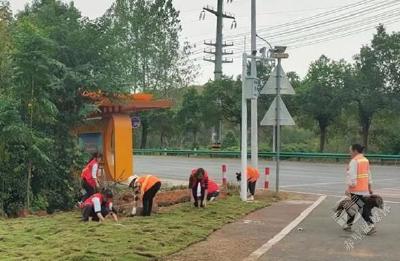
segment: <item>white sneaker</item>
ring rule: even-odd
[[[250,201],[254,201],[254,196],[251,196],[247,199]]]

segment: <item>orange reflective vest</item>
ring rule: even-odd
[[[136,182],[140,184],[140,189],[141,195],[142,195],[152,187],[158,182],[161,180],[156,177],[151,175],[146,175],[148,176],[143,176],[138,178]]]
[[[249,166],[247,168],[247,179],[249,182],[253,182],[257,181],[260,175],[258,170],[256,168]]]
[[[359,192],[367,192],[369,191],[368,187],[369,181],[369,161],[364,155],[360,154],[353,159],[357,161],[357,177],[356,182],[357,180],[356,186],[352,187],[351,185],[349,188],[350,193]]]

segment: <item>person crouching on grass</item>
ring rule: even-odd
[[[210,179],[209,178],[208,185],[208,191],[207,200],[211,202],[215,200],[219,195],[220,191],[219,192],[219,187],[217,183]]]
[[[197,168],[199,169],[193,169],[189,179],[189,187],[188,185],[191,201],[192,202],[194,202],[194,206],[197,207],[203,207],[203,209],[206,205],[206,200],[208,193],[208,185],[209,181],[207,172],[202,168]],[[199,197],[197,192],[199,188],[200,192],[200,197]]]
[[[142,216],[150,216],[152,211],[153,203],[155,197],[157,193],[161,187],[161,181],[157,177],[150,175],[139,177],[135,175],[128,178],[128,180],[124,183],[133,189],[135,198],[134,202],[134,206],[132,210],[131,215],[136,215],[137,202],[141,200],[143,207]]]
[[[96,193],[91,196],[83,202],[81,206],[82,210],[82,221],[92,221],[90,220],[101,222],[105,221],[105,218],[110,215],[113,217],[114,221],[118,222],[118,218],[113,208],[112,203],[113,194],[110,189],[106,189],[100,193]]]

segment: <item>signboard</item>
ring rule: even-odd
[[[260,81],[258,78],[250,77],[246,77],[246,82],[245,80],[246,86],[246,91],[245,95],[246,99],[256,99],[259,95],[258,86],[260,85]]]
[[[102,138],[102,134],[100,133],[83,133],[79,135],[79,144],[80,148],[84,150],[86,152],[91,154],[97,152],[98,152],[102,153],[103,145]]]
[[[139,116],[135,116],[131,118],[132,129],[133,128],[139,128],[141,124],[140,118]]]
[[[280,125],[283,126],[283,125],[290,126],[295,125],[295,123],[289,112],[282,99],[279,97],[280,103],[279,101],[280,119]],[[261,122],[261,125],[266,126],[275,126],[276,124],[276,102],[277,98],[275,98],[267,112]]]
[[[279,68],[280,75],[278,77],[278,66],[280,66],[281,65],[277,65],[272,72],[271,75],[268,80],[261,92],[261,94],[267,94],[276,95],[277,93],[277,78],[280,77],[280,94],[294,95],[296,93],[295,92],[291,84],[282,67]]]

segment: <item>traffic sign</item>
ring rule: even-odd
[[[285,125],[287,126],[291,126],[295,125],[295,123],[288,110],[282,99],[279,96],[279,100],[280,120],[280,124],[281,126]],[[275,126],[276,124],[276,102],[277,98],[275,98],[267,112],[264,117],[260,124],[263,126]]]
[[[267,82],[264,86],[261,92],[261,94],[273,94],[271,95],[277,94],[277,85],[278,71],[278,67],[280,67],[279,72],[280,70],[280,94],[294,95],[296,93],[295,92],[292,86],[281,65],[277,65],[272,72]]]
[[[257,98],[259,94],[258,89],[259,84],[260,86],[260,81],[258,78],[252,77],[246,77],[245,83],[246,85],[245,92],[246,90],[245,95],[246,99],[255,99]]]
[[[139,116],[135,116],[131,118],[132,129],[133,127],[134,129],[140,127],[141,123],[140,117]]]

